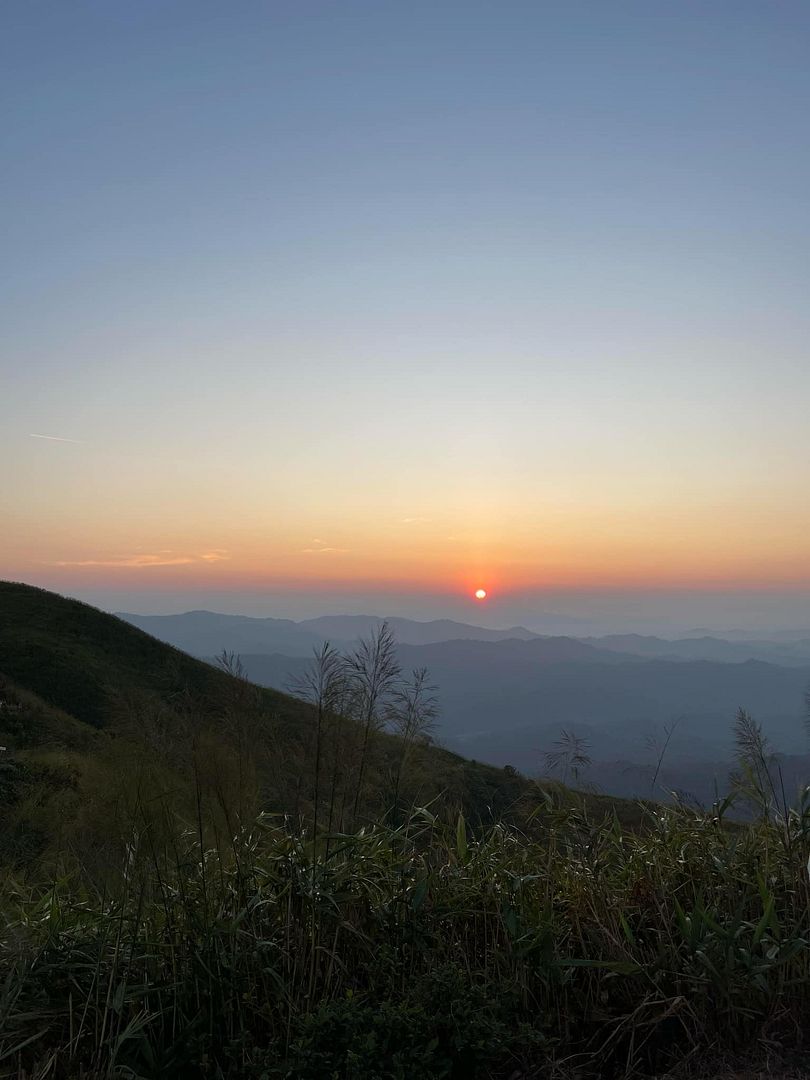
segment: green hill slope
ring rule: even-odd
[[[0,583],[0,746],[0,793],[9,827],[5,832],[4,853],[14,858],[82,843],[100,850],[122,834],[133,814],[170,801],[173,812],[192,820],[203,794],[211,828],[232,831],[234,818],[269,811],[307,818],[313,806],[316,713],[312,706],[289,695],[250,684],[160,642],[123,621],[83,603],[23,584]],[[538,796],[537,786],[512,772],[468,761],[433,744],[414,747],[403,793],[409,800],[451,814],[462,809],[473,824],[507,816],[519,821]],[[329,735],[318,766],[328,773],[332,803],[343,811],[354,803],[353,773],[357,739],[348,720],[338,735]],[[367,820],[386,813],[386,791],[400,759],[403,744],[391,735],[378,736],[366,775],[362,808]]]
[[[166,702],[181,693],[196,701],[212,701],[226,693],[232,680],[223,672],[153,638],[120,619],[78,601],[23,584],[0,582],[0,670],[7,678],[36,694],[42,701],[93,727],[104,728],[111,724],[111,703],[127,693],[152,694]],[[266,705],[301,720],[305,707],[294,699],[270,690],[261,692]]]
[[[360,784],[356,753],[363,731],[344,716],[319,717],[314,707],[207,666],[92,608],[31,588],[0,584],[0,866],[0,939],[5,991],[0,997],[0,1058],[21,1076],[264,1077],[402,1076],[503,1078],[546,1075],[577,1076],[662,1075],[687,1044],[700,1055],[773,1049],[774,1016],[782,1023],[776,1048],[800,1051],[801,1020],[808,1008],[806,859],[807,812],[728,829],[721,817],[660,808],[641,829],[622,830],[614,815],[635,825],[644,812],[634,804],[556,789],[559,799],[512,771],[478,765],[429,744],[415,747],[403,782],[405,813],[390,799],[392,771],[401,765],[403,742],[380,734]]]

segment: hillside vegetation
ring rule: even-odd
[[[6,677],[38,695],[41,700],[98,729],[113,726],[115,701],[131,693],[166,703],[182,692],[195,704],[210,706],[211,699],[227,695],[229,680],[227,674],[153,638],[120,619],[78,601],[23,584],[0,582],[0,669]],[[262,696],[265,704],[292,717],[302,717],[301,704],[286,696],[267,690]]]
[[[397,640],[397,657],[404,670],[427,667],[441,691],[440,737],[456,752],[498,766],[511,765],[530,775],[540,769],[543,755],[565,729],[588,743],[591,766],[580,775],[583,781],[613,795],[669,800],[675,790],[706,804],[727,791],[734,751],[730,719],[741,705],[756,715],[781,757],[786,784],[793,791],[810,767],[803,722],[805,692],[810,683],[810,662],[801,642],[746,642],[697,637],[672,642],[632,634],[580,641],[569,637],[540,637],[518,627],[500,632],[449,622],[420,623],[402,619],[390,621]],[[320,618],[302,623],[195,612],[172,616],[124,616],[165,641],[205,659],[226,649],[239,653],[249,678],[260,685],[282,689],[308,666],[313,646],[331,632],[351,651],[358,635],[380,626],[380,620],[362,616]],[[664,770],[657,765],[661,742],[668,743]]]
[[[745,712],[737,717],[739,796],[754,823],[730,823],[731,799],[705,813],[582,795],[458,758],[429,742],[435,698],[426,673],[401,674],[383,632],[345,657],[322,650],[298,688],[307,701],[252,686],[234,657],[222,657],[223,670],[203,664],[92,608],[23,586],[0,585],[3,865],[0,887],[0,1076],[61,1080],[110,1078],[243,1080],[524,1080],[546,1078],[704,1075],[707,1061],[802,1060],[804,1018],[810,1005],[810,798],[789,807],[774,784],[762,730]]]
[[[627,833],[615,821],[595,820],[583,809],[555,809],[551,800],[536,815],[543,832],[534,840],[503,825],[472,834],[461,815],[452,829],[422,811],[395,828],[380,825],[314,842],[274,817],[263,817],[219,847],[207,847],[193,828],[176,832],[171,855],[143,828],[133,828],[128,849],[102,887],[80,870],[41,885],[9,881],[2,892],[4,992],[0,1000],[0,1063],[9,1076],[367,1080],[659,1076],[674,1066],[700,1077],[706,1060],[801,1059],[804,1020],[810,1007],[810,950],[808,946],[807,810],[730,833],[719,818],[668,810],[649,816],[644,831]]]
[[[14,863],[53,851],[104,851],[127,831],[134,806],[170,803],[184,820],[195,819],[201,794],[212,836],[262,812],[285,813],[297,822],[313,815],[317,770],[319,807],[330,800],[333,826],[348,827],[378,818],[391,809],[392,787],[398,776],[400,804],[434,805],[434,813],[454,815],[461,809],[472,823],[491,823],[505,817],[517,824],[534,806],[535,787],[511,771],[470,762],[421,738],[411,738],[404,756],[402,740],[379,730],[386,725],[376,711],[369,719],[372,732],[364,732],[364,719],[350,716],[347,701],[338,718],[333,703],[317,705],[274,690],[253,686],[243,677],[236,658],[226,658],[226,670],[201,662],[90,606],[26,585],[0,582],[0,746],[0,796],[6,823],[0,842],[0,855]],[[620,813],[638,818],[635,806],[617,803]]]

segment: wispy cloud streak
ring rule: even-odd
[[[347,553],[348,549],[326,545],[321,539],[314,539],[310,543],[315,546],[306,547],[302,549],[302,553],[313,554],[332,554]]]
[[[77,444],[83,444],[82,440],[45,434],[29,433],[29,437],[37,439],[66,443]]]
[[[149,568],[213,563],[227,560],[230,556],[223,548],[194,555],[174,555],[170,552],[163,552],[156,554],[138,554],[109,559],[62,560],[51,564],[61,567]]]

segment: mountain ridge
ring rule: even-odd
[[[278,653],[293,656],[306,656],[327,640],[341,648],[351,646],[361,637],[370,635],[383,621],[388,624],[398,641],[404,645],[425,645],[453,641],[530,641],[564,639],[576,641],[605,653],[621,653],[645,659],[739,663],[755,659],[782,666],[801,667],[810,665],[810,637],[782,636],[733,640],[706,633],[667,638],[661,636],[635,633],[594,635],[571,633],[538,633],[521,626],[490,628],[448,619],[414,620],[398,616],[352,615],[329,615],[297,621],[289,619],[228,614],[199,609],[170,615],[142,615],[119,612],[118,617],[161,639],[195,655],[212,656],[221,652]]]
[[[199,791],[207,795],[207,828],[228,834],[234,827],[226,809],[229,804],[248,817],[264,812],[303,815],[312,804],[319,713],[312,705],[277,689],[261,687],[191,656],[92,606],[28,585],[0,582],[0,747],[0,806],[6,826],[0,838],[0,852],[11,864],[82,843],[84,855],[121,839],[127,808],[168,806],[185,821],[194,822]],[[472,825],[504,818],[521,821],[523,801],[539,798],[536,785],[515,772],[467,760],[442,746],[420,740],[408,750],[408,771],[400,796],[452,816],[462,810]],[[389,778],[402,767],[403,744],[396,735],[381,731],[370,748],[362,803],[371,817],[385,812]],[[334,775],[345,806],[358,808],[351,770]],[[362,734],[356,719],[346,717],[338,725],[350,756]],[[638,810],[601,799],[598,805],[637,820]]]
[[[546,637],[519,626],[502,629],[493,629],[447,619],[415,620],[398,616],[350,615],[330,615],[298,621],[274,618],[226,614],[200,610],[168,615],[141,615],[123,612],[115,613],[118,617],[160,638],[196,653],[219,651],[206,646],[219,637],[223,647],[231,651],[237,644],[254,646],[261,641],[296,650],[292,655],[298,655],[327,640],[338,645],[348,645],[371,633],[385,621],[402,644],[426,644],[449,640],[534,640]]]

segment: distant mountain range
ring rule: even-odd
[[[510,640],[531,641],[576,641],[597,650],[650,659],[736,663],[758,660],[782,666],[810,667],[810,633],[788,632],[763,639],[737,637],[735,641],[701,631],[674,640],[636,634],[593,636],[570,635],[565,637],[542,635],[520,626],[503,629],[491,629],[449,620],[418,621],[405,618],[364,615],[325,616],[301,621],[222,614],[208,611],[194,611],[176,615],[142,615],[119,613],[120,617],[158,638],[195,655],[210,656],[225,650],[240,653],[268,654],[277,653],[288,656],[310,656],[313,648],[328,640],[338,647],[344,647],[369,634],[385,620],[402,645],[428,645],[451,641],[497,642]]]
[[[451,640],[499,641],[512,639],[533,640],[541,637],[521,626],[498,631],[448,620],[423,622],[397,617],[386,618],[364,615],[326,616],[297,622],[285,619],[259,618],[202,611],[194,611],[177,615],[137,615],[119,612],[119,617],[160,639],[193,654],[214,655],[223,650],[254,653],[279,652],[291,656],[310,656],[313,648],[327,639],[341,648],[373,632],[383,621],[387,622],[401,644],[431,644]]]
[[[234,789],[256,809],[296,815],[314,788],[316,711],[311,704],[273,690],[247,686],[224,671],[190,656],[89,605],[26,585],[0,581],[0,834],[0,861],[5,869],[39,855],[52,843],[61,855],[74,852],[66,838],[95,846],[92,836],[120,842],[115,816],[127,803],[127,790],[139,804],[146,785],[154,782],[148,806],[172,804],[179,817],[191,821],[200,810],[201,785],[207,785],[216,805]],[[460,807],[470,822],[511,815],[534,786],[510,771],[466,761],[441,746],[418,743],[412,747],[411,798],[436,810],[445,801],[455,819]],[[371,760],[377,777],[390,778],[401,763],[402,745],[396,735],[386,734],[376,741]],[[612,802],[606,808],[638,818],[637,809]],[[339,790],[344,774],[333,779]]]
[[[732,750],[731,726],[737,709],[742,705],[762,721],[775,745],[786,752],[799,753],[807,747],[803,723],[803,695],[810,681],[810,669],[789,668],[753,661],[743,664],[646,660],[593,649],[567,638],[528,643],[451,642],[428,646],[399,646],[399,659],[405,668],[428,667],[441,701],[440,735],[445,742],[467,756],[500,765],[511,764],[528,773],[541,768],[543,752],[550,749],[563,728],[587,738],[594,758],[604,761],[619,757],[642,764],[652,758],[651,742],[663,737],[664,724],[680,721],[668,752],[670,760],[728,760]],[[250,678],[263,685],[284,689],[307,667],[307,659],[272,655],[243,654],[242,659]]]
[[[805,693],[810,682],[810,638],[785,636],[780,640],[729,640],[703,634],[673,640],[632,634],[585,638],[540,636],[522,627],[493,630],[447,620],[424,622],[391,617],[388,621],[398,640],[400,661],[405,669],[427,666],[440,694],[441,710],[438,735],[445,744],[466,756],[497,765],[510,764],[529,774],[543,771],[544,756],[565,729],[585,738],[594,764],[582,777],[611,793],[650,795],[650,780],[667,725],[677,722],[658,781],[668,789],[689,790],[704,800],[725,786],[733,754],[732,725],[737,708],[744,707],[760,720],[776,749],[793,756],[789,781],[803,775],[808,747],[804,725]],[[195,655],[210,658],[225,650],[239,653],[251,679],[266,686],[285,690],[306,667],[313,647],[327,640],[345,650],[383,622],[375,616],[330,616],[298,622],[193,612],[174,616],[121,616],[149,633]]]
[[[401,644],[417,645],[432,644],[453,640],[471,640],[491,642],[515,639],[532,640],[542,636],[518,625],[507,629],[490,629],[445,619],[422,622],[400,617],[388,617],[384,619],[375,616],[354,615],[350,616],[327,616],[305,621],[298,624],[312,632],[330,639],[350,641],[369,634],[385,620]]]
[[[751,660],[759,660],[785,666],[810,666],[810,636],[793,640],[740,640],[732,641],[705,634],[698,636],[669,640],[658,637],[632,634],[582,638],[578,639],[602,649],[612,650],[644,657],[672,660],[703,660],[727,663],[741,663]]]

